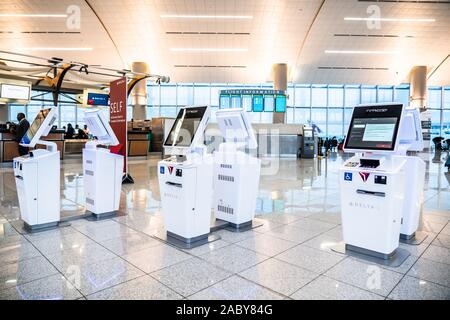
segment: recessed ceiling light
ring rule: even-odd
[[[249,50],[246,48],[171,48],[170,50],[174,52],[246,52]]]
[[[16,50],[21,51],[92,51],[93,49],[94,48],[86,47],[26,47],[22,48],[16,48]]]
[[[391,54],[399,54],[399,52],[397,51],[383,51],[385,50],[380,51],[376,51],[358,50],[325,50],[325,53],[328,54],[376,54],[380,55]]]
[[[39,18],[66,18],[69,16],[66,14],[28,14],[10,13],[2,13],[1,12],[0,17],[20,17]]]
[[[160,17],[163,18],[173,18],[194,19],[253,19],[253,16],[249,15],[187,15],[167,14],[161,14]]]
[[[433,22],[437,21],[435,19],[417,18],[383,18],[363,17],[345,17],[344,20],[349,21],[367,21],[396,22]]]

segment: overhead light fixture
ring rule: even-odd
[[[94,48],[86,47],[26,47],[22,48],[16,48],[16,50],[21,51],[92,51],[93,49]]]
[[[344,20],[349,21],[370,21],[391,22],[433,22],[437,21],[435,19],[417,18],[384,18],[364,17],[345,17]]]
[[[246,48],[171,48],[170,50],[174,52],[246,52],[249,50]]]
[[[35,18],[66,18],[69,16],[66,14],[29,14],[11,13],[0,13],[0,17],[14,17],[18,18],[22,17]]]
[[[188,15],[168,14],[161,14],[160,17],[163,18],[172,18],[193,19],[253,19],[253,16],[249,15]]]
[[[325,53],[328,54],[367,54],[380,55],[399,54],[399,52],[397,51],[383,51],[385,50],[380,51],[376,51],[358,50],[325,50]]]

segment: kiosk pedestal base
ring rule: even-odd
[[[160,240],[168,244],[176,247],[182,249],[191,249],[209,243],[219,240],[222,237],[215,235],[207,234],[192,238],[185,238],[181,236],[174,234],[170,232],[157,232],[154,236]]]
[[[120,211],[104,212],[106,213],[96,214],[92,212],[88,211],[87,212],[86,220],[91,221],[97,221],[109,219],[116,217],[123,216],[127,215],[126,214]]]
[[[362,260],[390,267],[400,267],[403,263],[411,254],[406,250],[398,247],[395,251],[390,254],[384,254],[375,252],[367,249],[356,247],[357,246],[348,245],[342,242],[330,248],[333,251],[339,253]]]
[[[34,225],[30,225],[27,223],[25,221],[23,227],[25,231],[32,233],[37,232],[44,231],[57,228],[59,223],[57,222],[48,223],[44,224]]]
[[[43,224],[35,225],[30,225],[24,221],[22,225],[20,225],[22,221],[18,220],[16,222],[12,222],[13,226],[17,229],[20,234],[29,234],[42,232],[59,228],[67,227],[71,225],[70,223],[62,221]]]
[[[211,227],[211,232],[223,229],[233,232],[243,232],[251,230],[262,226],[264,224],[261,222],[257,222],[254,220],[239,224],[236,224],[219,219],[216,219],[214,223]]]
[[[409,235],[400,234],[400,242],[405,244],[414,245],[419,245],[429,236],[424,232],[420,231],[416,231],[414,234],[407,236]]]

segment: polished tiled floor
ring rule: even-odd
[[[22,234],[14,180],[11,167],[0,168],[0,299],[258,299],[450,299],[450,181],[442,162],[437,164],[435,155],[422,154],[428,165],[424,212],[420,228],[428,233],[428,238],[419,246],[400,245],[412,254],[400,268],[383,267],[333,252],[330,247],[342,240],[340,220],[338,168],[342,161],[340,155],[332,154],[328,160],[281,160],[275,175],[262,176],[257,207],[258,219],[264,223],[262,227],[242,233],[233,233],[223,230],[218,232],[222,240],[185,252],[169,246],[151,236],[163,227],[156,172],[156,158],[130,162],[130,170],[136,184],[123,186],[121,210],[127,215],[94,223],[83,219],[72,221],[70,226],[32,235]],[[83,212],[83,181],[79,159],[64,160],[62,177],[63,217]]]

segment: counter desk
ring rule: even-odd
[[[129,130],[128,133],[128,157],[139,156],[147,156],[149,152],[150,146],[150,137],[152,132],[147,130]]]
[[[1,162],[12,162],[14,158],[19,156],[18,149],[18,144],[15,140],[15,135],[9,132],[0,132],[0,158]],[[64,159],[64,152],[65,146],[64,131],[60,130],[55,130],[50,132],[48,136],[42,138],[42,140],[55,142],[60,153],[61,160]],[[36,148],[46,148],[45,146],[37,144]]]

